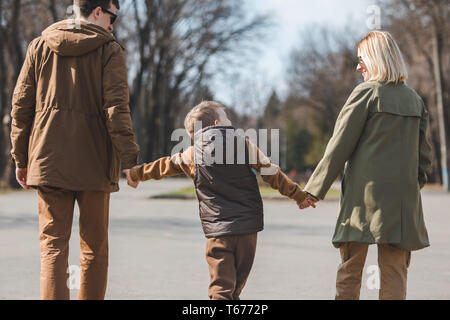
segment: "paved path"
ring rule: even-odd
[[[170,200],[148,200],[149,195],[178,189],[191,185],[191,181],[180,179],[166,179],[162,181],[145,182],[135,191],[122,184],[122,192],[112,195],[110,221],[110,263],[107,299],[206,299],[209,276],[205,257],[205,241],[198,216],[198,205],[196,201]],[[339,260],[338,252],[331,244],[338,202],[322,202],[316,210],[300,211],[292,201],[265,201],[265,230],[259,234],[258,247],[254,267],[241,297],[245,299],[333,299],[335,273]],[[37,195],[32,191],[0,195],[0,299],[39,299],[39,253],[37,207]],[[450,299],[450,195],[439,192],[423,192],[426,222],[432,244],[430,248],[413,253],[409,272],[408,299]],[[361,299],[377,299],[378,290],[368,288],[366,282],[371,280],[370,265],[376,265],[376,247],[371,245],[363,280]],[[76,210],[70,249],[70,265],[78,265],[78,210]],[[73,289],[71,297],[76,297],[77,291]]]

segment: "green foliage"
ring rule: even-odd
[[[270,119],[278,116],[281,110],[282,104],[275,90],[273,90],[264,111],[264,118],[266,119]]]
[[[305,156],[304,161],[306,169],[307,168],[313,169],[318,163],[322,158],[327,144],[331,136],[327,133],[320,130],[316,130],[316,131],[310,134],[311,138],[309,142],[310,143],[309,152]]]
[[[287,120],[286,130],[285,128],[287,150],[286,155],[286,168],[288,171],[293,170],[300,172],[302,172],[309,168],[305,161],[306,158],[309,153],[312,146],[312,137],[310,133],[306,129],[301,127],[298,122],[294,119],[291,118]]]

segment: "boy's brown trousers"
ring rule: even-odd
[[[68,283],[69,278],[68,269],[69,241],[71,233],[75,200],[77,201],[80,211],[79,225],[80,241],[80,288],[77,299],[87,299],[91,300],[104,299],[106,289],[108,261],[108,226],[110,193],[98,191],[84,191],[76,192],[50,187],[38,187],[39,224],[41,267],[41,277],[40,281],[41,299],[52,299],[63,300],[71,298]]]
[[[206,259],[209,265],[210,277],[210,283],[208,293],[211,300],[238,300],[242,290],[244,287],[252,267],[255,255],[257,240],[257,233],[252,234],[229,236],[223,236],[215,238],[208,238],[206,246]]]

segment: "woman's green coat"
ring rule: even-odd
[[[332,242],[337,248],[341,242],[381,243],[390,243],[409,251],[416,250],[429,246],[428,236],[424,221],[420,191],[427,181],[427,172],[431,165],[431,149],[426,137],[428,114],[421,98],[411,89],[404,84],[390,84],[375,82],[366,82],[356,87],[340,113],[336,123],[333,135],[327,146],[325,153],[304,190],[322,200],[333,183],[345,167],[343,179],[339,214]]]

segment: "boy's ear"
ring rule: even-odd
[[[215,120],[214,122],[214,126],[217,126],[219,124],[219,120]]]

